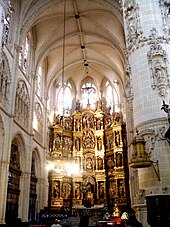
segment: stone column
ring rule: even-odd
[[[7,192],[8,178],[6,176],[8,175],[9,163],[5,161],[1,160],[0,167],[1,165],[0,172],[1,172],[0,179],[1,190],[0,197],[0,225],[5,223],[6,206],[6,200]]]
[[[122,0],[125,31],[128,59],[131,72],[130,76],[131,88],[130,92],[133,94],[131,118],[133,119],[132,130],[134,136],[135,130],[138,129],[140,134],[142,135],[146,143],[145,146],[147,154],[148,154],[153,162],[152,166],[148,168],[142,168],[138,169],[138,179],[139,183],[137,192],[135,196],[140,193],[140,190],[144,190],[146,196],[149,195],[155,196],[157,194],[163,195],[165,193],[163,188],[167,187],[166,194],[170,194],[170,180],[168,177],[168,172],[170,172],[170,153],[167,151],[170,149],[169,145],[164,136],[168,127],[167,116],[161,109],[163,101],[169,105],[170,81],[170,68],[168,63],[170,59],[170,36],[169,7],[166,0],[155,1],[151,0]],[[138,211],[143,212],[143,216],[140,216],[144,226],[146,226],[144,219],[146,215],[142,204],[140,210],[138,205]],[[131,153],[133,149],[132,144],[129,149]],[[158,166],[154,165],[158,159]],[[136,205],[134,199],[132,206]],[[143,204],[147,202],[144,199]],[[159,178],[159,172],[160,174],[160,181]]]
[[[30,177],[31,173],[29,172],[23,172],[20,178],[20,188],[21,190],[19,200],[19,204],[18,217],[21,218],[22,222],[28,222],[29,205],[29,200],[30,184]],[[26,164],[29,165],[29,163]]]
[[[11,119],[7,117],[7,119],[4,115],[1,120],[2,121],[1,123],[8,122],[3,131],[3,128],[0,128],[3,132],[1,133],[2,135],[0,136],[1,138],[0,144],[1,148],[0,153],[1,158],[0,163],[0,183],[1,187],[0,200],[0,224],[4,224],[5,223],[6,205],[7,193],[8,179],[9,165],[10,153],[11,149],[11,145],[9,142],[11,137],[11,133],[12,127],[11,128],[12,122],[12,117]],[[4,122],[3,121],[4,119]]]

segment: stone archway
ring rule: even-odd
[[[17,223],[18,221],[18,210],[19,204],[20,186],[20,178],[21,174],[20,163],[20,146],[19,142],[17,138],[15,138],[12,140],[11,147],[10,162],[9,166],[8,179],[7,198],[6,205],[6,217],[5,217],[7,225],[9,223]]]

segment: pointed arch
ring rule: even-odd
[[[12,223],[17,221],[18,217],[19,200],[20,192],[20,186],[21,166],[21,155],[23,144],[20,135],[16,135],[13,139],[11,143],[10,163],[9,165],[8,180],[7,198],[6,205],[6,223],[8,224],[9,222]]]
[[[29,119],[29,115],[30,101],[28,89],[26,84],[25,81],[20,79],[17,84],[15,100],[15,118],[20,124],[26,128],[28,127]]]

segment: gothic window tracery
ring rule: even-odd
[[[89,82],[87,82],[83,84],[81,89],[82,91],[82,107],[85,108],[90,105],[91,108],[95,108],[96,100],[97,96],[96,95],[96,88],[94,84]]]
[[[68,82],[64,84],[64,91],[62,87],[60,90],[58,96],[58,114],[62,115],[63,117],[63,113],[65,116],[69,116],[70,111],[72,107],[73,94],[72,93],[72,87],[71,83]],[[64,108],[64,114],[63,112],[63,107]]]
[[[42,79],[43,73],[42,65],[41,64],[38,68],[37,72],[36,81],[36,92],[38,96],[40,96],[42,91],[42,81],[43,77]]]
[[[115,86],[112,86],[109,82],[110,81],[106,81],[105,86],[105,90],[104,95],[106,99],[106,110],[107,114],[112,114],[114,112],[118,112],[120,111],[119,104],[119,100],[118,93],[120,92],[118,92],[116,87],[118,83],[117,80],[114,81],[115,85]]]
[[[28,33],[27,36],[25,38],[25,40],[24,40],[19,53],[19,65],[22,71],[26,74],[28,66],[28,60],[30,49],[30,38]]]
[[[39,103],[36,103],[35,106],[34,113],[33,128],[40,134],[42,134],[43,122],[43,118],[42,109]]]
[[[10,29],[11,19],[11,14],[12,14],[14,10],[12,6],[11,1],[9,0],[10,1],[6,1],[4,8],[5,11],[3,15],[2,16],[1,21],[3,24],[2,39],[2,47],[8,42],[8,38]]]
[[[5,55],[6,54],[2,54],[2,60],[0,64],[0,93],[2,97],[8,99],[9,95],[9,87],[11,82],[10,71],[8,61]]]
[[[2,19],[3,23],[3,30],[2,41],[2,45],[6,44],[8,39],[9,32],[10,26],[10,22],[11,18],[10,14],[8,14]]]
[[[169,1],[159,0],[160,5],[161,7],[163,19],[164,27],[164,31],[167,33],[169,33],[170,29],[170,3]]]
[[[25,127],[29,126],[28,125],[29,119],[29,113],[30,101],[29,96],[26,85],[24,81],[20,80],[17,85],[15,101],[15,119],[19,122]]]

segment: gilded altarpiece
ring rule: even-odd
[[[90,109],[86,109],[82,111],[79,110],[75,112],[72,117],[63,118],[59,116],[56,117],[55,123],[51,130],[50,134],[53,141],[49,141],[50,147],[49,159],[56,159],[56,171],[51,172],[49,179],[50,187],[49,196],[50,194],[50,203],[49,205],[51,209],[57,209],[63,206],[69,206],[71,201],[73,207],[75,206],[83,205],[87,207],[98,205],[107,204],[109,200],[112,204],[115,202],[121,205],[127,205],[127,196],[125,184],[124,151],[124,143],[122,139],[122,122],[119,114],[113,115],[105,115],[101,109],[94,111]],[[81,171],[76,175],[71,177],[67,177],[65,173],[58,171],[63,161],[74,160],[74,163],[78,163]]]
[[[125,126],[122,121],[121,117],[118,113],[111,116],[106,116],[104,120],[105,138],[105,161],[106,179],[107,185],[106,183],[107,191],[107,198],[109,202],[109,203],[112,207],[115,203],[119,205],[119,207],[123,207],[129,205],[130,201],[128,182],[129,175],[128,172],[127,154],[126,139],[126,135]]]

